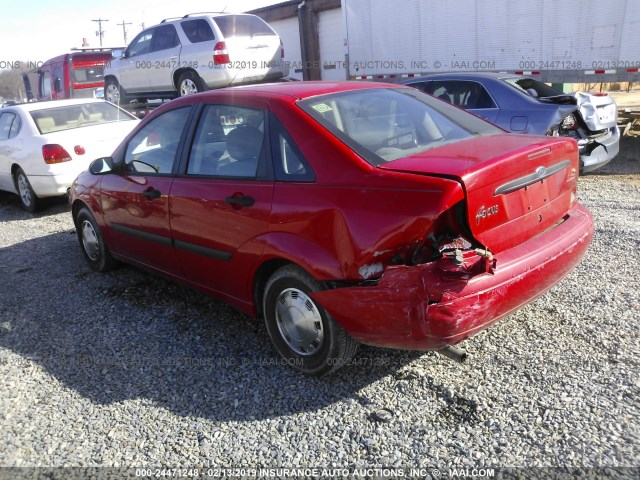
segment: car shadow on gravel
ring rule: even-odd
[[[0,250],[0,347],[11,351],[0,356],[2,363],[15,362],[28,376],[31,369],[40,368],[63,385],[96,404],[109,404],[131,400],[154,404],[181,416],[244,421],[277,417],[307,411],[317,411],[336,402],[350,399],[361,404],[372,421],[387,421],[376,413],[385,407],[358,394],[364,387],[380,381],[401,392],[403,383],[411,380],[412,373],[405,366],[424,355],[432,355],[435,363],[436,354],[362,347],[353,361],[331,376],[320,378],[306,377],[282,362],[271,349],[269,339],[261,321],[249,318],[229,306],[200,293],[127,266],[106,274],[95,273],[87,267],[79,251],[74,230],[70,230],[22,242]],[[447,413],[459,421],[473,420],[476,405],[422,374],[420,381],[427,382],[435,395],[449,405]]]
[[[35,213],[29,213],[22,209],[17,195],[8,192],[0,191],[0,210],[2,213],[2,221],[7,221],[18,220],[56,215],[69,209],[67,196],[45,198],[40,200],[39,210]]]

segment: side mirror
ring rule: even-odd
[[[103,157],[92,161],[89,167],[89,172],[94,175],[102,175],[112,173],[114,170],[113,163],[113,159],[110,157]]]
[[[124,51],[120,49],[116,49],[112,51],[112,57],[115,58],[121,58],[125,57],[125,51]]]

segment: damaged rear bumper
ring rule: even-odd
[[[460,342],[535,299],[557,283],[571,271],[585,254],[594,232],[593,220],[590,212],[579,204],[568,213],[564,221],[546,232],[515,247],[495,255],[496,267],[493,272],[472,275],[456,274],[442,268],[438,261],[416,266],[389,266],[377,285],[340,288],[317,292],[312,295],[355,339],[365,344],[402,349],[437,350]]]
[[[589,139],[579,140],[578,143],[580,151],[580,161],[583,173],[589,172],[601,167],[608,163],[615,158],[619,152],[620,132],[619,127],[616,126],[609,129],[609,132],[602,138]],[[590,141],[595,141],[597,145],[592,151],[589,144]],[[591,150],[588,154],[585,152]]]

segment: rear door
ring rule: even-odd
[[[108,227],[109,243],[112,250],[142,264],[169,274],[177,274],[178,272],[169,223],[169,196],[174,175],[176,162],[192,109],[191,105],[170,110],[155,118],[142,128],[127,144],[123,165],[119,173],[104,176],[102,182],[102,196],[101,201],[104,211],[104,217]]]
[[[270,211],[274,184],[267,146],[266,132],[267,106],[259,102],[236,100],[234,105],[220,104],[205,105],[196,130],[192,147],[180,174],[174,181],[171,192],[171,227],[178,259],[186,278],[207,289],[227,297],[245,299],[248,295],[247,272],[262,250],[262,244],[256,239],[269,230]]]

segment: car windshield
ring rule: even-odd
[[[274,31],[260,18],[252,15],[224,15],[226,16],[214,17],[213,19],[218,26],[223,36],[226,38],[238,36],[245,36],[250,37],[264,35],[276,35]]]
[[[484,136],[504,133],[501,129],[456,107],[447,104],[414,89],[375,88],[323,95],[299,102],[300,107],[372,165],[379,165],[390,161],[420,153],[430,149],[476,136]]]
[[[114,105],[107,102],[96,102],[93,103],[70,105],[33,111],[30,114],[41,134],[45,134],[55,132],[73,129],[86,126],[116,122],[135,120],[135,117],[120,109]]]
[[[534,98],[543,98],[563,95],[563,93],[548,86],[548,85],[532,79],[524,77],[518,77],[516,78],[510,78],[504,79],[505,82],[528,95]]]

